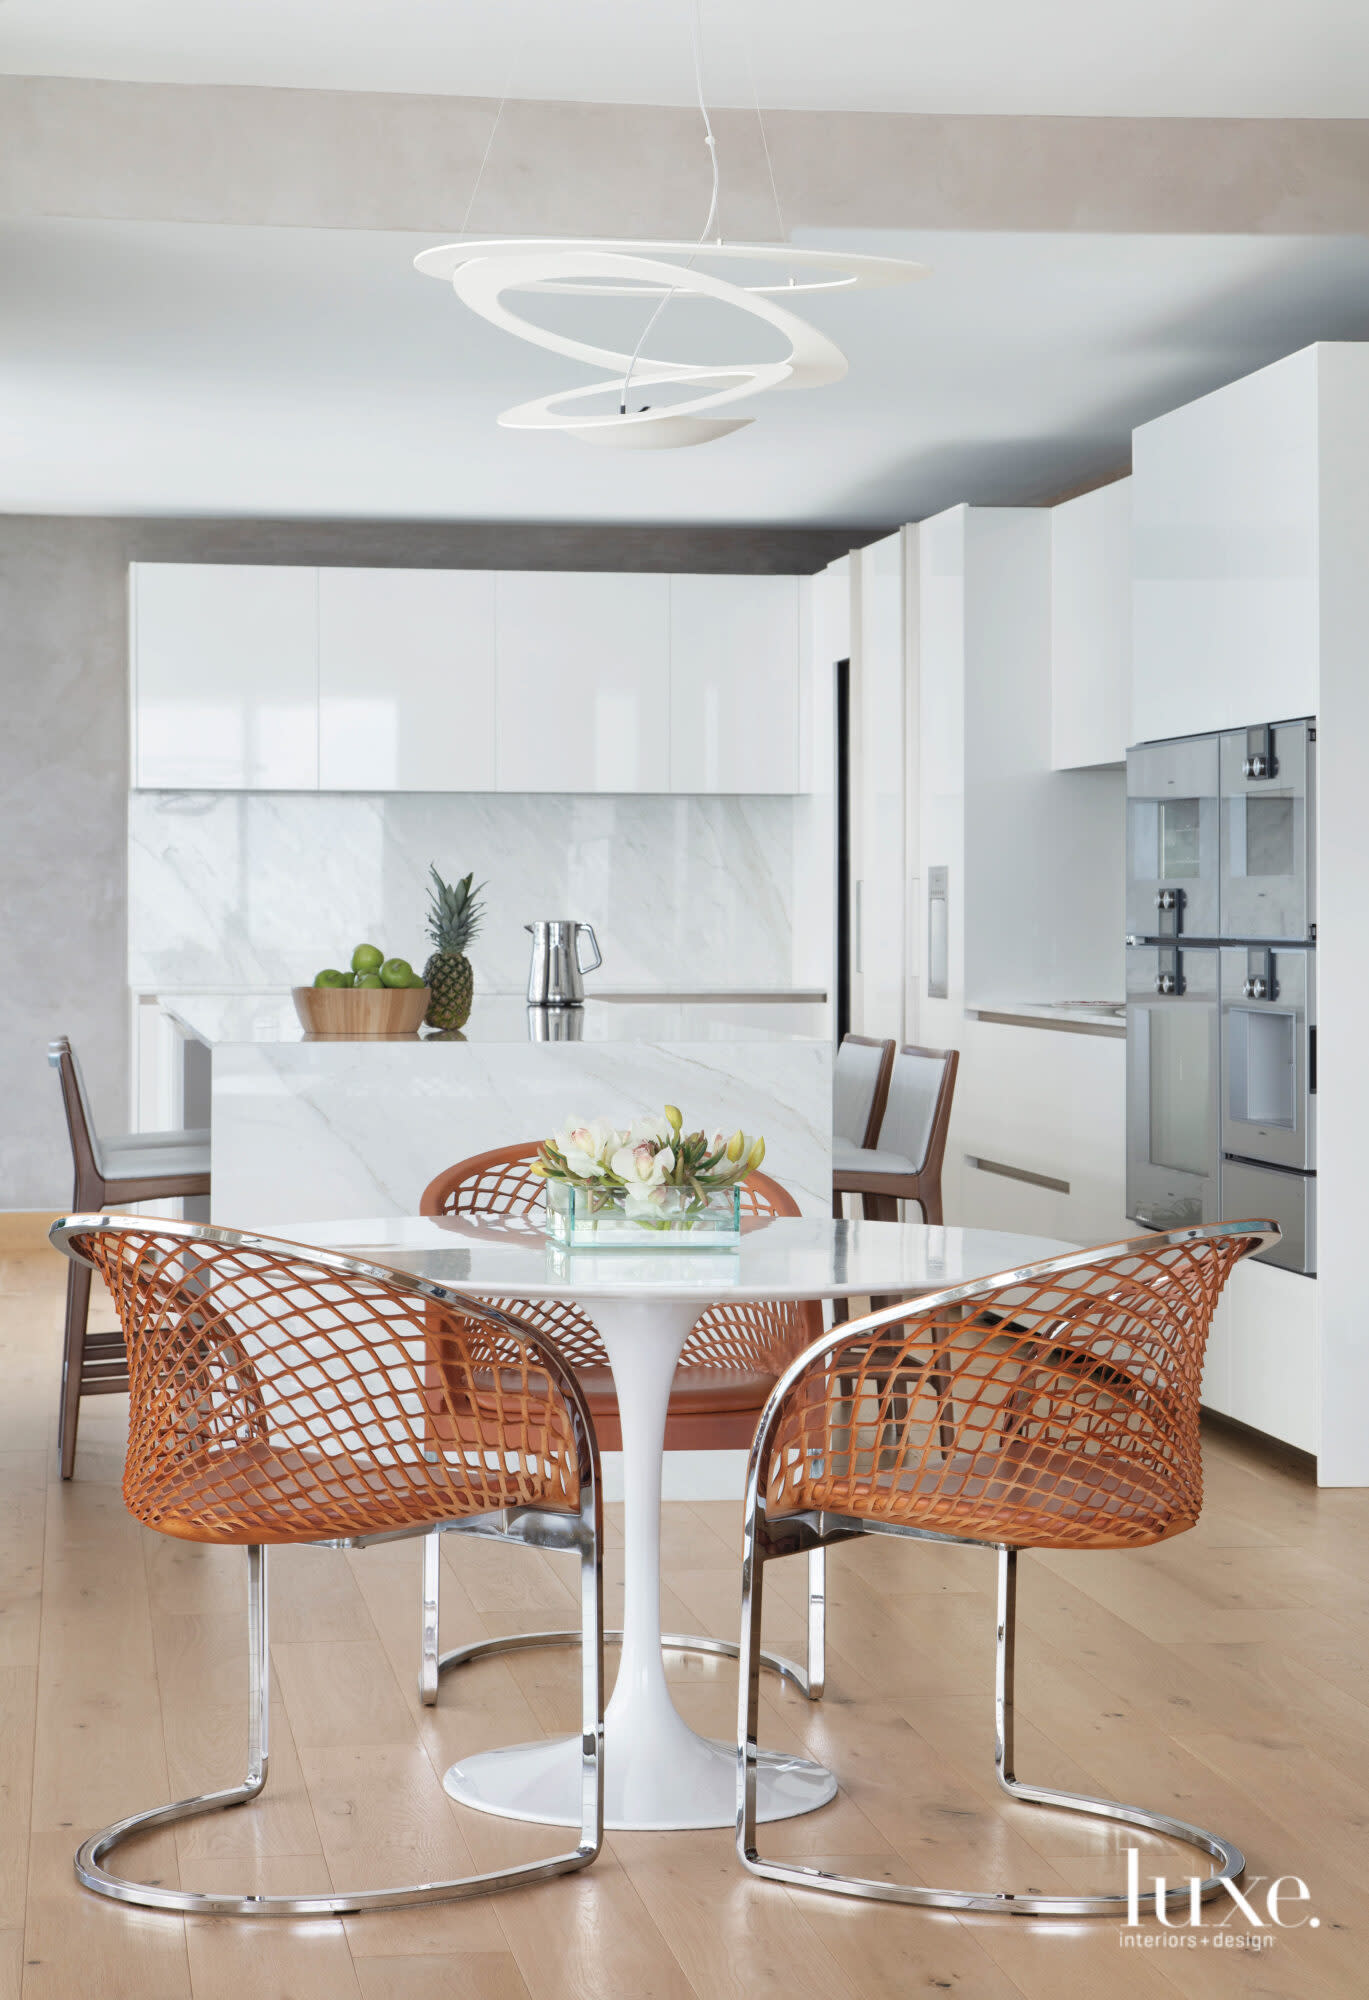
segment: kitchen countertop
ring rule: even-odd
[[[589,998],[580,1010],[534,1010],[554,1017],[549,1026],[559,1026],[562,1014],[579,1015],[580,1043],[717,1043],[829,1041],[825,1006],[812,998],[732,996],[618,996]],[[306,1041],[289,992],[160,992],[156,1002],[187,1036],[212,1047],[252,1044],[298,1044]],[[532,1032],[526,1000],[514,995],[478,995],[460,1041],[477,1045],[519,1045],[549,1040]],[[316,1046],[397,1046],[394,1038],[327,1038]],[[398,1038],[410,1046],[459,1047],[457,1037],[422,1036]],[[559,1037],[549,1045],[567,1045]]]

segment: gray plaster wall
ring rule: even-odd
[[[131,560],[571,569],[811,572],[870,537],[870,531],[729,530],[486,523],[361,523],[106,519],[0,516],[0,850],[3,854],[5,975],[0,980],[0,1209],[56,1210],[71,1200],[70,1163],[56,1080],[44,1061],[47,1040],[65,1032],[79,1053],[99,1124],[120,1131],[129,1123],[129,1030],[126,976],[126,897],[128,762],[127,565]]]

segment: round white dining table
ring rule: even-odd
[[[736,1811],[736,1745],[705,1739],[686,1724],[672,1701],[663,1666],[660,1603],[660,1506],[666,1414],[675,1370],[686,1337],[702,1311],[717,1303],[881,1295],[910,1299],[1068,1252],[1076,1246],[1058,1240],[983,1229],[808,1218],[753,1218],[734,1250],[571,1250],[551,1243],[536,1226],[492,1217],[408,1217],[280,1225],[271,1232],[298,1243],[358,1255],[476,1298],[571,1299],[592,1316],[609,1358],[618,1398],[623,1448],[625,1579],[621,1664],[605,1718],[605,1824],[609,1829],[672,1830],[731,1825]],[[475,1809],[544,1824],[577,1825],[580,1817],[581,1745],[577,1736],[476,1753],[451,1766],[443,1781],[450,1796]],[[761,1754],[758,1789],[760,1820],[784,1819],[813,1810],[833,1798],[837,1781],[823,1767],[794,1755]]]

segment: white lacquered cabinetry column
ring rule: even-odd
[[[799,789],[798,744],[799,656],[799,580],[792,576],[730,575],[675,575],[670,578],[670,790],[689,793],[793,793]]]
[[[496,599],[497,656],[496,789],[517,792],[665,792],[670,785],[669,579],[666,575],[565,572],[499,572]]]
[[[495,790],[495,572],[481,571],[326,568],[319,572],[319,783],[320,790],[489,792]]]
[[[130,648],[133,682],[133,783],[142,788],[308,790],[317,788],[318,587],[315,569],[289,566],[138,564],[130,566]]]

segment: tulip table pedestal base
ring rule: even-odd
[[[675,1830],[733,1825],[737,1815],[737,1754],[735,1745],[703,1738],[687,1726],[671,1699],[662,1664],[660,1601],[660,1505],[665,1423],[672,1380],[683,1342],[710,1300],[706,1296],[684,1302],[644,1298],[596,1299],[592,1311],[614,1374],[622,1428],[625,1514],[624,1637],[617,1680],[605,1717],[605,1825],[612,1830]],[[580,1740],[568,1737],[475,1754],[453,1765],[443,1777],[446,1791],[462,1804],[494,1814],[546,1824],[579,1825],[583,1765]],[[832,1773],[803,1759],[762,1752],[758,1775],[759,1818],[767,1821],[802,1815],[832,1800],[838,1787]],[[691,1254],[704,1259],[731,1253],[702,1251]]]

